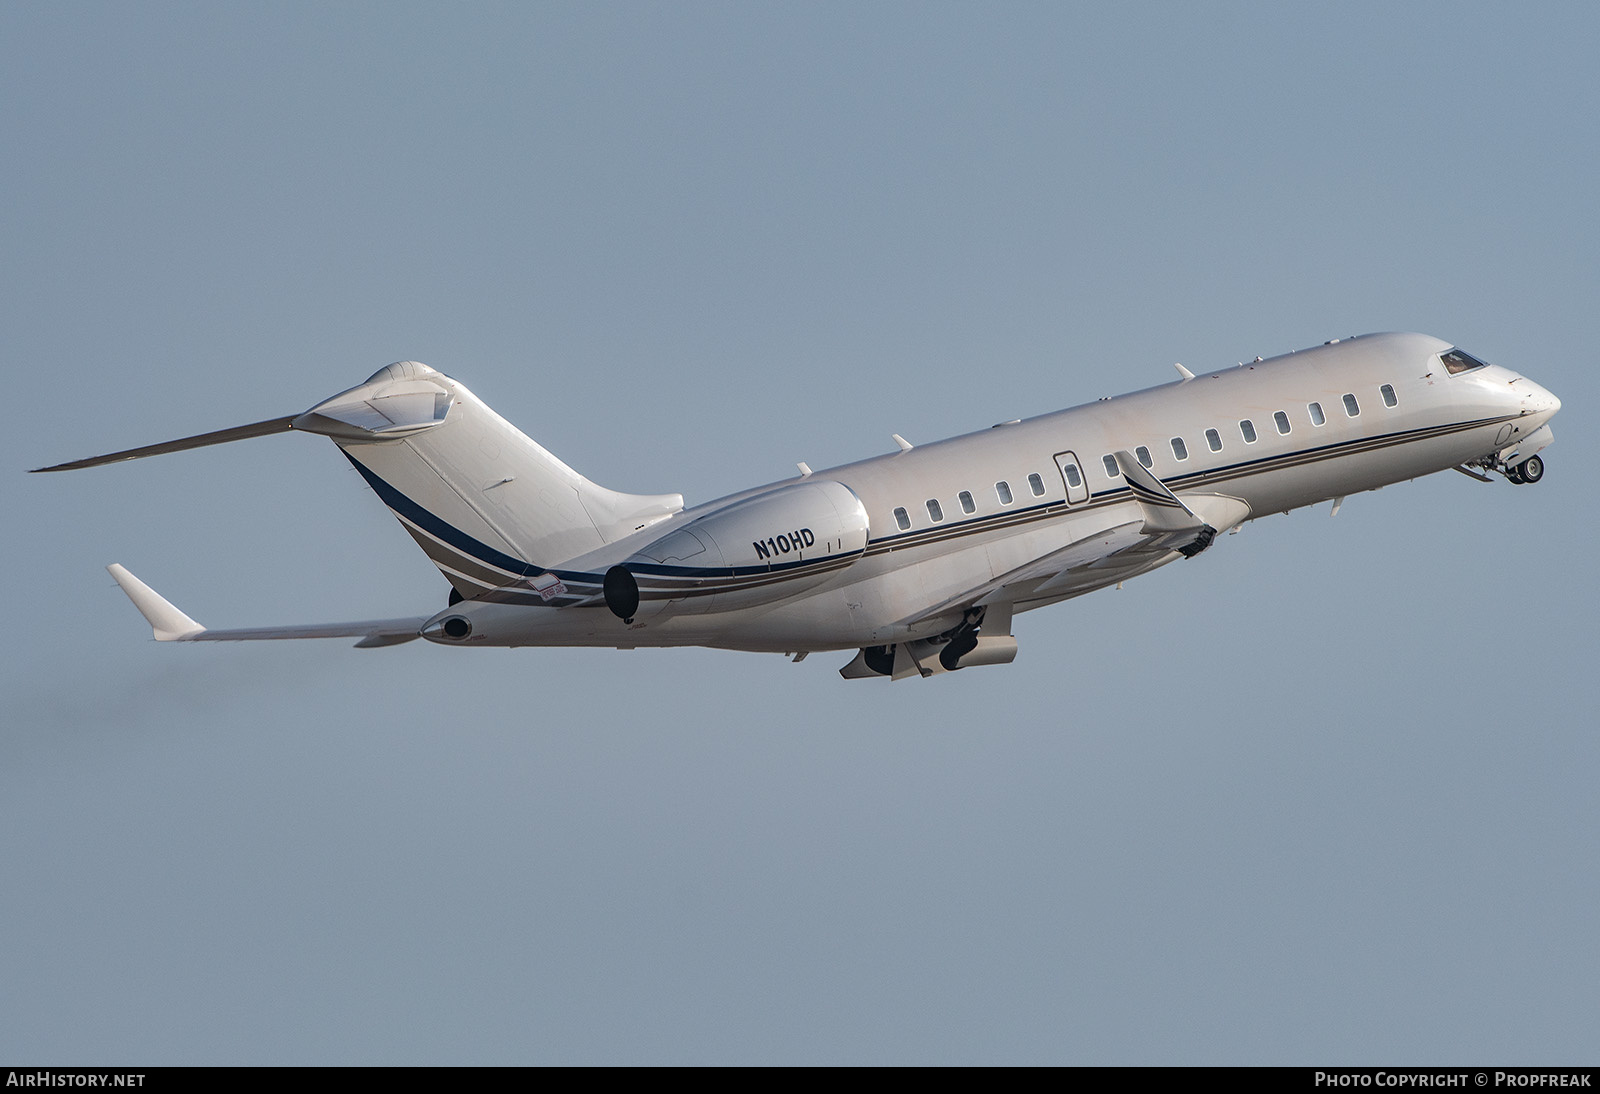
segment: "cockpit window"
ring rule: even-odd
[[[1487,367],[1485,363],[1457,349],[1452,349],[1440,355],[1441,359],[1448,372],[1453,375],[1480,368]]]

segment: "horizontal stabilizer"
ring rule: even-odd
[[[294,428],[357,443],[391,440],[411,436],[443,424],[449,416],[454,400],[449,391],[426,377],[432,370],[414,362],[403,362],[381,370],[365,384],[332,397],[293,419]]]
[[[372,648],[403,643],[418,638],[426,617],[222,630],[208,629],[188,616],[119,564],[111,564],[106,568],[152,627],[156,641],[236,641],[344,637],[359,637],[356,648]]]
[[[224,443],[261,436],[290,431],[295,416],[291,415],[179,439],[37,469],[33,472],[50,472],[83,469],[123,461]]]
[[[448,416],[454,400],[446,389],[426,377],[434,371],[414,362],[402,362],[379,371],[364,384],[333,397],[302,413],[36,469],[40,472],[75,470],[294,430],[325,435],[347,442],[393,441],[441,425]]]

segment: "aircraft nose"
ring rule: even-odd
[[[1542,415],[1546,418],[1553,416],[1560,408],[1561,402],[1554,394],[1547,389],[1531,381],[1523,379],[1526,388],[1523,392],[1524,407],[1527,412]]]

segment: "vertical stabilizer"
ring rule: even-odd
[[[378,371],[366,383],[325,401],[294,420],[294,428],[330,436],[463,597],[506,585],[631,534],[682,509],[682,495],[627,495],[593,484],[502,418],[459,382],[417,362],[399,362]]]

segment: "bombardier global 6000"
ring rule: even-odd
[[[204,628],[118,564],[109,570],[163,642],[345,637],[371,648],[423,638],[450,646],[698,646],[804,655],[816,650],[858,650],[840,673],[847,678],[924,676],[1015,659],[1014,615],[1113,585],[1203,550],[1249,519],[1343,497],[1450,468],[1486,481],[1493,472],[1521,485],[1539,481],[1559,399],[1534,381],[1425,334],[1385,333],[1359,336],[1198,376],[1181,366],[1173,383],[915,447],[898,436],[891,453],[754,488],[687,509],[680,494],[636,496],[595,485],[510,424],[459,382],[418,362],[399,362],[302,413],[38,470],[68,470],[293,430],[329,436],[451,584],[447,608],[429,617],[233,630]]]

